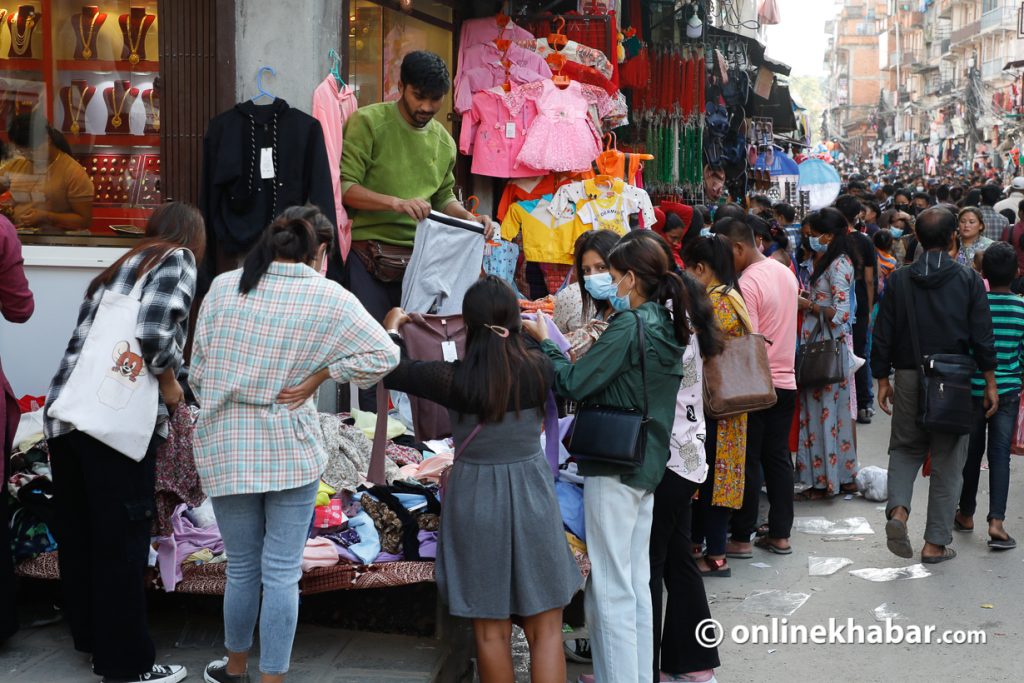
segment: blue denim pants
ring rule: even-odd
[[[967,459],[963,471],[963,484],[959,504],[960,513],[968,517],[974,515],[977,505],[976,497],[980,478],[980,470],[983,454],[987,456],[989,468],[989,513],[986,520],[1004,520],[1007,502],[1010,473],[1010,448],[1021,398],[1018,392],[999,395],[999,408],[991,418],[986,418],[981,398],[975,400],[975,424],[970,436]]]
[[[252,646],[257,617],[260,625],[260,671],[265,674],[280,675],[287,674],[298,614],[302,555],[313,514],[318,480],[300,487],[281,491],[213,497],[212,502],[227,554],[227,583],[224,599],[225,645],[229,652],[248,652]]]

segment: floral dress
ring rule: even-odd
[[[797,481],[832,494],[838,493],[839,487],[853,481],[858,469],[856,452],[853,441],[853,420],[847,407],[850,403],[852,374],[839,383],[812,389],[800,388],[799,447],[796,460]],[[813,302],[823,308],[834,308],[836,313],[832,320],[825,322],[831,326],[834,335],[849,335],[851,315],[850,304],[850,292],[854,282],[854,269],[851,261],[845,254],[834,261],[812,286]],[[812,338],[818,319],[814,316],[805,314],[800,331],[801,344],[814,341],[822,335]]]
[[[709,420],[709,426],[717,424],[717,446],[714,473],[714,484],[711,505],[737,509],[742,507],[745,478],[746,445],[747,441],[747,414],[745,413],[716,421]],[[724,288],[720,286],[708,291],[718,324],[727,337],[739,337],[747,333],[730,297],[724,293]]]

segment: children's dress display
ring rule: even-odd
[[[559,88],[550,80],[545,80],[537,101],[538,116],[531,126],[518,159],[519,164],[539,169],[562,172],[588,170],[601,151],[600,137],[588,115],[588,102],[578,82],[572,82],[564,89]],[[606,111],[608,100],[607,96],[604,101]]]

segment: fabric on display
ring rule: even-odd
[[[465,323],[460,315],[444,316],[422,315],[414,312],[409,322],[402,328],[405,347],[410,357],[422,361],[447,361],[445,353],[445,343],[454,342],[457,359],[465,357],[466,331]],[[417,395],[410,397],[413,415],[414,430],[418,438],[425,441],[451,436],[452,428],[448,412],[435,402]]]
[[[174,592],[176,585],[182,578],[181,565],[189,555],[203,549],[208,549],[216,555],[224,552],[224,545],[219,529],[216,525],[202,528],[194,526],[184,514],[187,508],[185,504],[176,508],[171,517],[172,535],[159,538],[158,559],[160,575],[165,591]]]
[[[171,418],[168,425],[168,435],[166,441],[158,447],[156,454],[155,496],[156,510],[155,535],[166,536],[172,533],[171,517],[176,508],[182,504],[192,507],[200,506],[206,499],[196,466],[193,451],[194,419],[191,409],[182,403]]]
[[[595,179],[571,183],[558,189],[552,198],[549,209],[556,218],[566,220],[583,212],[579,222],[586,224],[591,229],[611,229],[622,234],[629,231],[628,215],[640,214],[642,228],[650,228],[656,223],[656,218],[650,197],[647,192],[616,178],[610,186],[599,184]],[[601,200],[592,208],[584,211],[585,207],[595,200]]]
[[[533,34],[509,20],[503,26],[496,16],[464,20],[462,23],[460,31],[458,63],[461,67],[465,51],[476,45],[492,42],[499,39],[506,39],[520,44],[532,42],[534,38]]]
[[[430,217],[420,222],[416,229],[417,235],[412,255],[402,285],[402,307],[408,312],[452,315],[461,313],[464,294],[479,278],[482,266],[485,241],[480,223],[452,218],[432,211]]]
[[[507,68],[499,63],[487,63],[459,74],[454,84],[454,109],[459,113],[465,113],[471,109],[474,94],[500,86],[506,82],[516,85],[523,85],[550,79],[550,68],[545,74],[514,64]]]
[[[356,490],[363,481],[369,468],[372,445],[370,441],[361,430],[344,424],[342,418],[336,415],[320,413],[319,420],[325,447],[328,454],[328,461],[322,476],[323,481],[335,489]],[[385,465],[386,480],[390,482],[399,476],[398,468],[388,460]]]
[[[351,243],[351,227],[348,215],[342,201],[340,170],[343,146],[344,124],[358,108],[357,94],[353,88],[347,85],[340,85],[334,75],[328,75],[314,91],[312,105],[312,115],[322,125],[327,153],[328,166],[331,176],[338,230],[339,248],[342,259],[347,259]]]
[[[501,278],[510,284],[517,292],[517,298],[522,298],[515,280],[515,275],[520,253],[519,246],[513,242],[498,239],[495,244],[489,244],[485,247],[483,263],[484,272]]]
[[[573,63],[595,69],[600,74],[610,81],[614,78],[615,72],[611,60],[600,50],[581,44],[576,41],[570,40],[566,45],[557,51]],[[556,52],[550,45],[547,38],[542,37],[535,40],[531,45],[537,54],[544,58]]]
[[[570,215],[568,219],[560,219],[549,209],[552,195],[541,199],[518,202],[512,205],[501,224],[501,238],[510,242],[522,233],[523,251],[528,262],[572,265],[576,230],[575,216]]]
[[[538,115],[530,129],[518,159],[519,164],[546,170],[562,172],[588,170],[600,152],[600,138],[598,132],[589,116],[589,102],[579,82],[572,82],[563,90],[549,80],[544,80],[535,89],[519,88],[514,90],[510,111],[516,114],[526,99],[535,99]],[[605,92],[598,89],[597,103],[599,115],[602,119],[610,110],[611,101]]]
[[[514,43],[510,43],[507,50],[502,51],[493,40],[484,43],[476,44],[460,50],[459,67],[459,72],[468,71],[491,64],[500,64],[504,60],[541,75],[545,78],[551,78],[551,69],[545,60],[545,56]]]
[[[472,155],[472,174],[503,178],[536,177],[544,172],[525,165],[517,165],[518,156],[526,139],[527,132],[537,116],[536,104],[532,101],[526,102],[517,115],[513,116],[506,101],[504,92],[496,92],[488,90],[473,95],[471,110],[464,115],[460,138],[460,151],[465,155]]]

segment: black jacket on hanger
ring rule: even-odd
[[[286,101],[279,98],[266,106],[245,101],[211,119],[205,136],[200,201],[207,228],[207,275],[215,276],[217,255],[232,257],[243,255],[251,248],[267,225],[286,208],[307,203],[315,204],[333,224],[336,220],[332,181],[323,133],[320,123],[308,114],[290,107]],[[272,163],[274,177],[264,179],[261,167]],[[263,149],[270,149],[269,155],[264,159]]]

